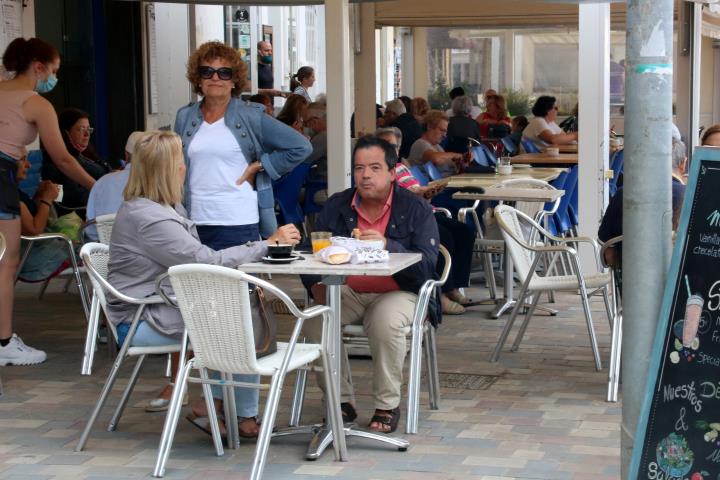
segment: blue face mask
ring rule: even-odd
[[[260,57],[263,63],[267,64],[271,64],[272,62],[273,56],[271,55],[265,55]]]
[[[37,80],[35,90],[39,93],[47,93],[51,91],[56,85],[58,81],[56,74],[50,74],[46,80],[40,79]]]

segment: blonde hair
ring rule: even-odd
[[[178,176],[178,170],[184,162],[181,140],[179,136],[173,132],[167,131],[150,131],[141,136],[136,143],[128,182],[123,192],[126,201],[141,197],[161,204],[172,205],[182,202],[183,186]]]
[[[442,121],[449,121],[448,117],[445,113],[438,110],[431,110],[424,116],[424,122],[427,128],[430,129],[437,128]]]

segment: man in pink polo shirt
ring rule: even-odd
[[[384,433],[395,432],[400,416],[400,403],[403,365],[407,349],[404,328],[411,324],[418,292],[422,284],[429,278],[437,278],[436,269],[440,243],[437,225],[431,207],[416,195],[396,185],[395,179],[396,151],[387,141],[370,136],[359,139],[353,152],[353,173],[356,187],[336,194],[329,198],[316,223],[316,231],[330,231],[334,235],[349,237],[354,229],[360,229],[360,239],[380,240],[391,253],[410,252],[423,254],[422,261],[390,277],[350,276],[342,290],[342,324],[363,324],[367,333],[373,361],[373,392],[376,409],[369,425],[370,429]],[[353,421],[357,415],[352,403],[353,391],[345,347],[341,352],[342,367],[341,378],[341,405],[345,421]],[[303,279],[311,289],[316,302],[325,303],[325,289],[316,277]],[[431,298],[429,313],[435,327],[440,322],[439,294]],[[308,322],[305,327],[310,338],[319,339],[321,334],[318,322]]]

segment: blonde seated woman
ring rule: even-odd
[[[186,171],[180,137],[174,132],[147,132],[136,143],[129,179],[124,191],[124,200],[117,214],[110,243],[109,282],[120,291],[133,297],[142,298],[153,294],[155,290],[155,278],[172,266],[189,263],[201,263],[234,267],[244,263],[257,261],[267,254],[267,244],[277,242],[297,245],[301,235],[294,225],[286,225],[279,228],[265,241],[258,241],[215,251],[200,242],[195,224],[188,217],[182,201]],[[134,346],[177,344],[183,331],[183,321],[179,311],[166,305],[148,305],[132,340]],[[241,401],[235,388],[240,434],[246,437],[258,436],[257,402]],[[120,343],[124,342],[136,307],[110,300],[109,305],[109,320],[117,326]],[[198,400],[194,405],[189,420],[204,431],[210,433],[204,401]],[[217,388],[213,393],[217,410],[222,411],[221,391]],[[168,397],[173,388],[169,385],[163,393]],[[258,208],[254,205],[246,208]]]

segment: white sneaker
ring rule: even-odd
[[[21,339],[14,333],[6,346],[0,346],[0,366],[15,365],[31,365],[41,363],[45,361],[47,357],[46,352],[25,345]]]

